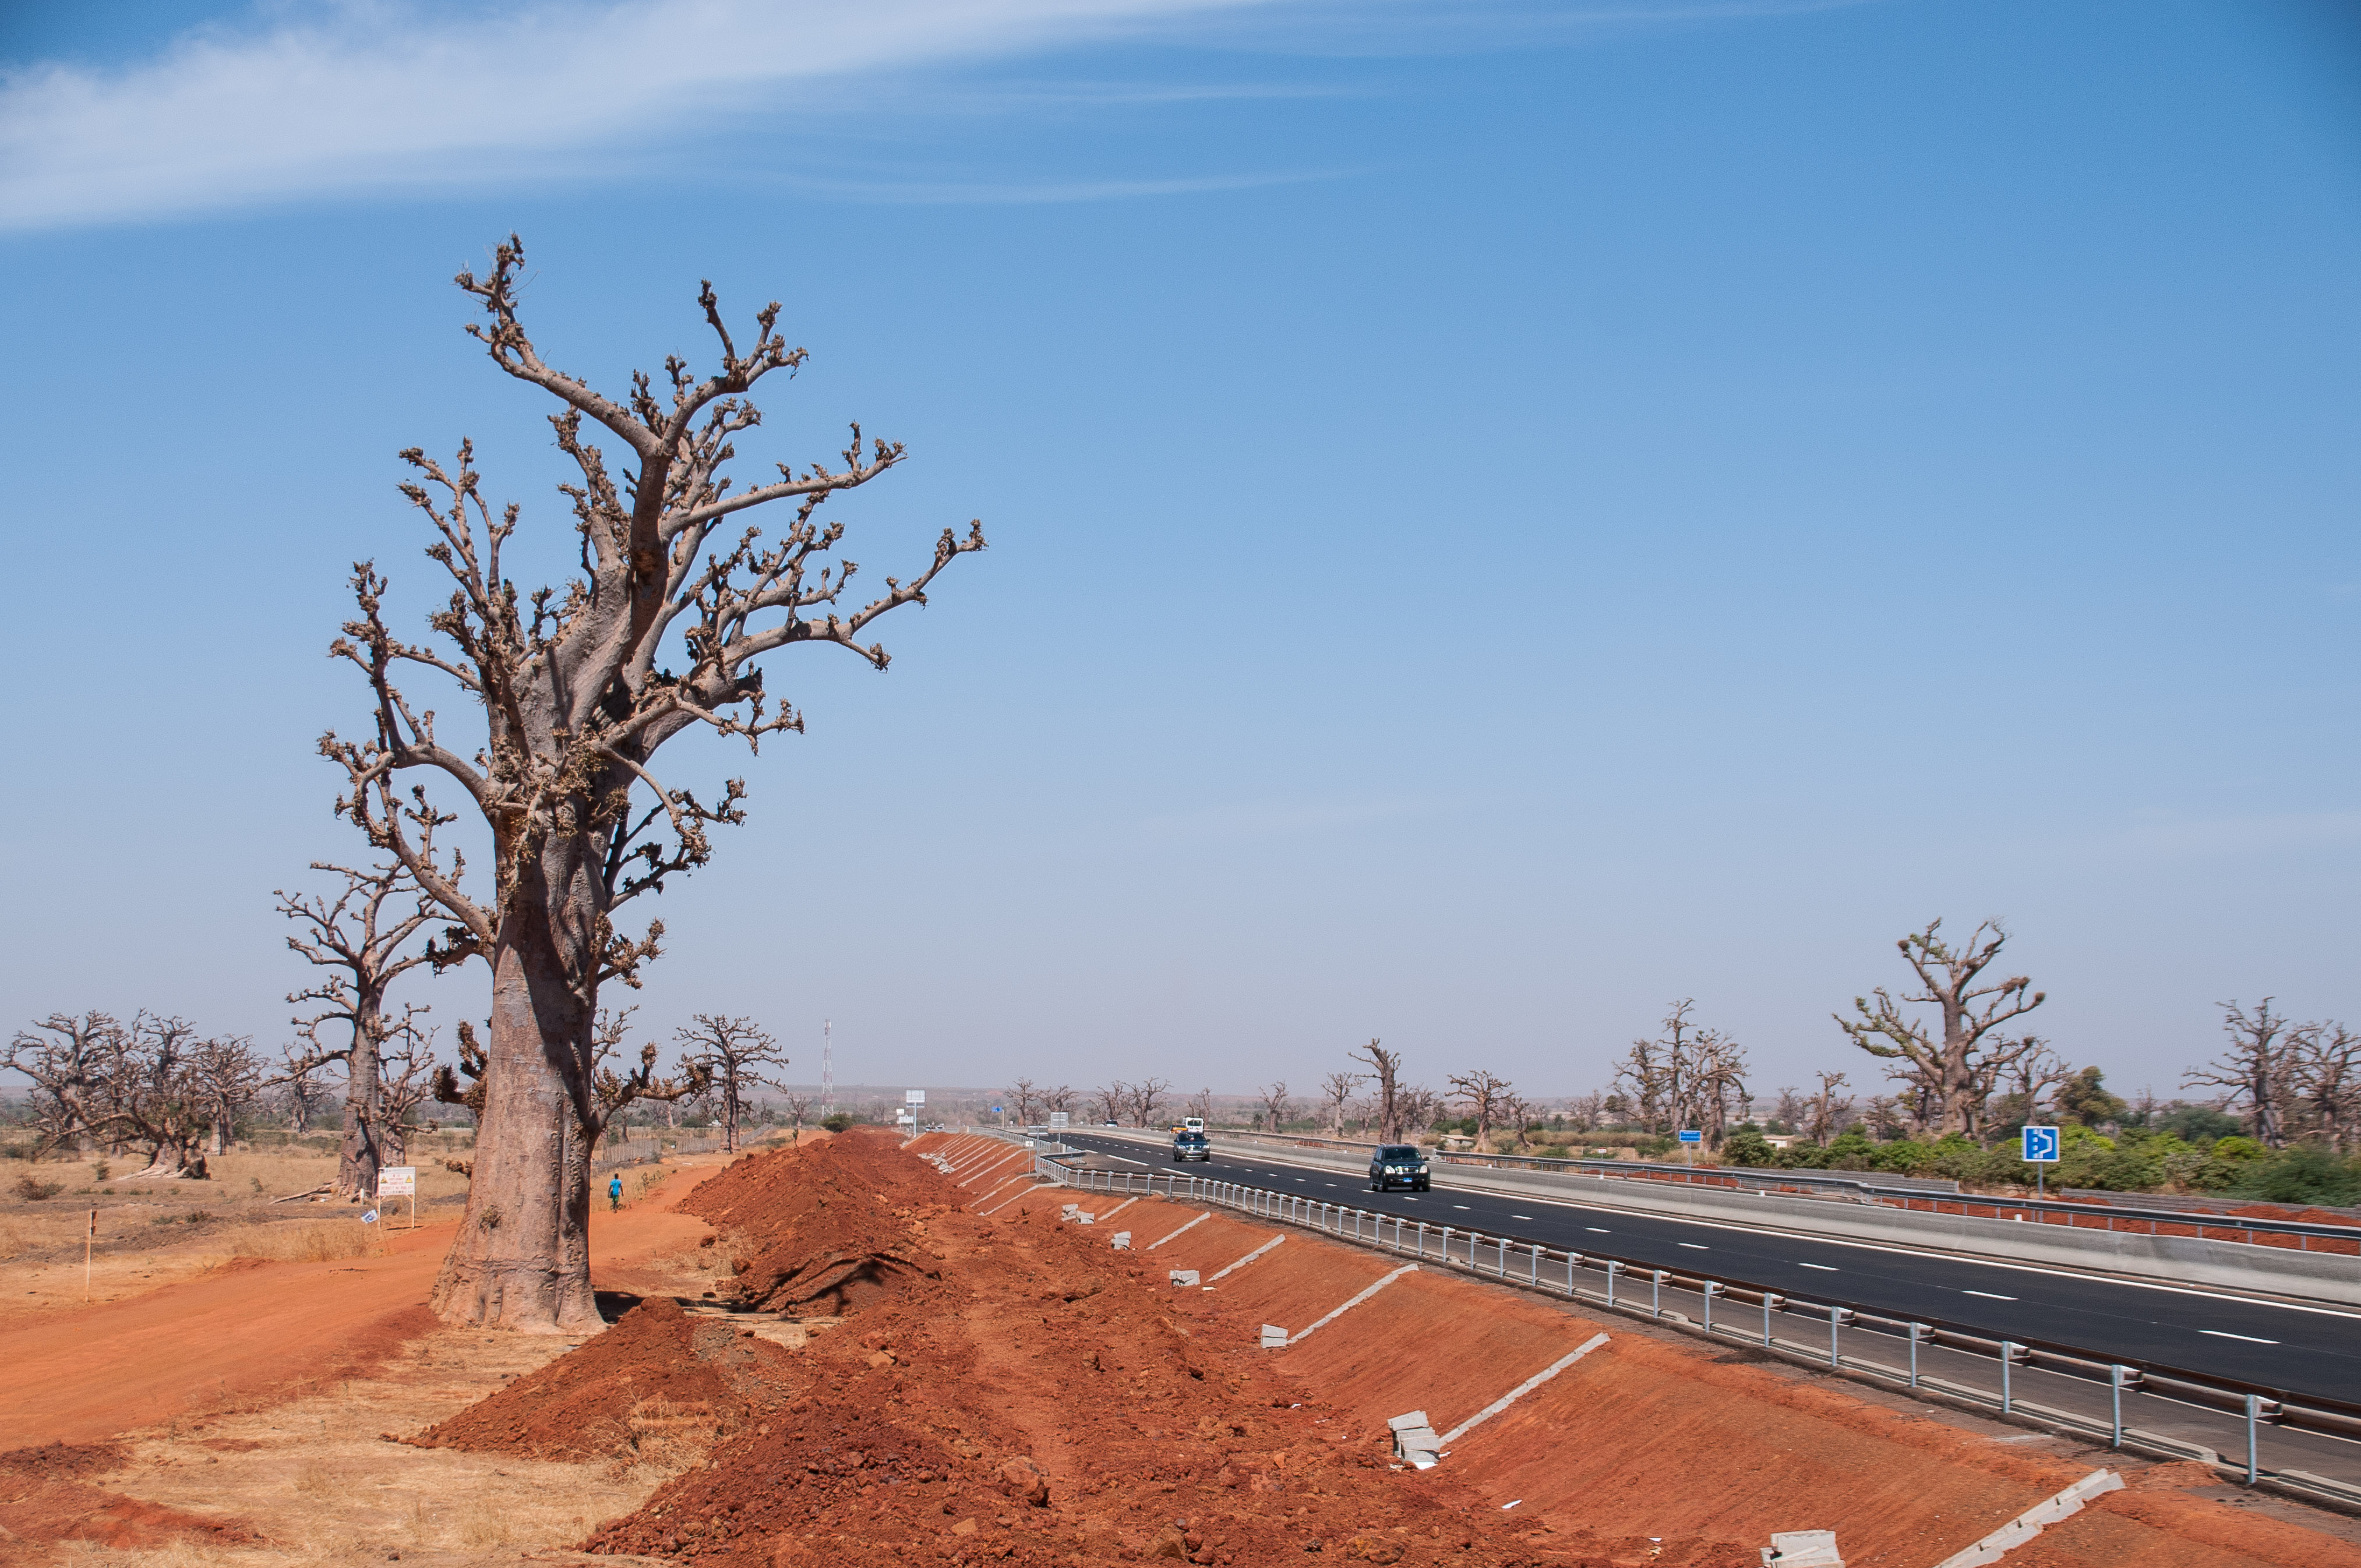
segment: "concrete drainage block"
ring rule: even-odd
[[[1176,1288],[1196,1288],[1199,1284],[1200,1271],[1192,1269],[1174,1269],[1170,1271],[1169,1277],[1170,1285]]]
[[[1128,1231],[1122,1231],[1115,1234],[1112,1239],[1112,1246],[1114,1250],[1131,1250],[1132,1233]]]
[[[1288,1329],[1281,1327],[1264,1323],[1260,1330],[1260,1348],[1267,1350],[1286,1348],[1290,1337]]]
[[[1419,1410],[1392,1418],[1388,1424],[1393,1433],[1396,1456],[1420,1470],[1433,1467],[1439,1460],[1440,1442],[1425,1411]]]
[[[1091,1224],[1094,1223],[1094,1212],[1081,1211],[1078,1205],[1071,1202],[1065,1204],[1061,1212],[1061,1219],[1066,1223],[1081,1224]]]
[[[1773,1533],[1770,1546],[1762,1550],[1762,1563],[1766,1565],[1776,1564],[1783,1568],[1844,1568],[1843,1561],[1839,1554],[1834,1530],[1817,1530]]]

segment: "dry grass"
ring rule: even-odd
[[[319,1262],[364,1255],[378,1249],[379,1243],[371,1229],[350,1218],[340,1221],[302,1221],[249,1224],[206,1238],[206,1247],[235,1258],[253,1258],[296,1262]]]
[[[236,1517],[264,1539],[240,1547],[182,1542],[150,1551],[118,1551],[70,1542],[60,1560],[81,1568],[316,1568],[379,1562],[398,1551],[404,1565],[544,1562],[590,1533],[601,1522],[638,1507],[660,1481],[701,1458],[667,1432],[695,1421],[691,1413],[649,1411],[645,1460],[631,1467],[544,1463],[387,1442],[379,1434],[415,1432],[546,1362],[566,1346],[534,1336],[446,1330],[414,1346],[377,1379],[346,1383],[331,1392],[267,1410],[182,1421],[137,1442],[131,1468],[97,1480],[105,1488],[201,1515]]]

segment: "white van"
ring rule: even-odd
[[[1205,1130],[1204,1118],[1192,1116],[1185,1118],[1182,1126],[1183,1131],[1189,1133],[1202,1134]]]

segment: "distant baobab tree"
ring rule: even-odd
[[[355,1201],[375,1198],[387,1149],[385,1087],[381,1060],[388,1040],[411,1020],[388,1018],[387,991],[400,975],[432,959],[425,946],[409,947],[412,938],[436,919],[438,907],[419,887],[404,864],[397,858],[362,870],[315,861],[311,869],[341,877],[343,885],[334,895],[276,891],[277,909],[302,929],[286,938],[289,948],[328,973],[324,980],[286,998],[306,1010],[292,1020],[302,1042],[290,1046],[276,1081],[299,1083],[330,1061],[342,1062],[346,1075],[346,1101],[337,1172],[331,1190],[335,1197]],[[322,1027],[338,1025],[323,1039]]]
[[[1890,1071],[1920,1095],[1938,1134],[1980,1135],[1986,1101],[1997,1079],[2020,1056],[2040,1049],[2043,1042],[2030,1035],[2015,1039],[1993,1034],[2001,1025],[2040,1006],[2046,999],[2024,975],[1976,983],[2000,955],[2009,934],[1997,919],[1983,920],[1957,948],[1939,936],[1940,919],[1898,940],[1897,948],[1921,981],[1921,991],[1905,994],[1900,1001],[1933,1006],[1937,1014],[1934,1025],[1904,1015],[1883,987],[1874,990],[1875,1004],[1856,997],[1857,1017],[1836,1016],[1840,1026],[1863,1051],[1901,1064]]]
[[[859,639],[881,615],[917,602],[954,558],[985,546],[980,525],[939,535],[930,564],[857,609],[839,609],[858,568],[830,556],[844,531],[819,509],[904,460],[899,444],[863,444],[857,424],[840,467],[778,466],[778,479],[734,490],[723,472],[762,416],[744,395],[765,376],[805,362],[776,331],[776,302],[756,314],[757,338],[741,355],[708,283],[697,302],[718,341],[719,368],[700,379],[676,355],[614,398],[544,361],[518,317],[523,244],[511,235],[483,279],[465,270],[456,280],[488,319],[468,328],[501,372],[554,396],[555,444],[579,473],[566,485],[582,570],[561,587],[521,587],[507,577],[503,554],[520,524],[520,508],[491,509],[467,442],[448,466],[413,447],[401,455],[418,477],[402,489],[433,531],[427,553],[449,580],[423,644],[400,638],[385,621],[389,580],[369,562],[354,568],[357,611],[330,649],[365,676],[370,719],[361,739],[324,736],[320,750],[346,771],[339,809],[399,860],[454,922],[435,948],[441,964],[480,956],[492,974],[482,1114],[467,1210],[431,1299],[446,1321],[571,1333],[599,1326],[588,1271],[588,1157],[603,1118],[593,1025],[603,984],[636,985],[664,935],[658,921],[634,938],[615,924],[624,905],[708,862],[710,828],[741,822],[745,784],[732,777],[703,797],[654,771],[664,742],[697,725],[755,748],[763,737],[802,729],[801,714],[765,693],[762,658],[799,644],[834,644],[884,671],[886,649]],[[456,787],[490,832],[490,888],[463,887],[456,861],[435,854],[424,834],[450,813],[417,777]],[[458,740],[401,684],[404,672],[451,684],[475,733]],[[794,509],[784,529],[719,533],[734,515],[783,502]],[[585,422],[626,448],[618,476]]]

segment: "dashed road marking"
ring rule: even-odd
[[[1982,1298],[2007,1301],[2016,1301],[2018,1297],[1971,1289],[1963,1289],[1962,1293]]]
[[[2222,1331],[2209,1330],[2200,1330],[2201,1334],[2268,1345],[2277,1345],[2282,1342]]]
[[[1841,1270],[1833,1266],[1825,1266],[1806,1262],[1800,1264],[1800,1266],[1828,1272],[1837,1272]]]
[[[1679,1246],[1695,1250],[1711,1250],[1706,1245],[1682,1242],[1675,1244]]]

